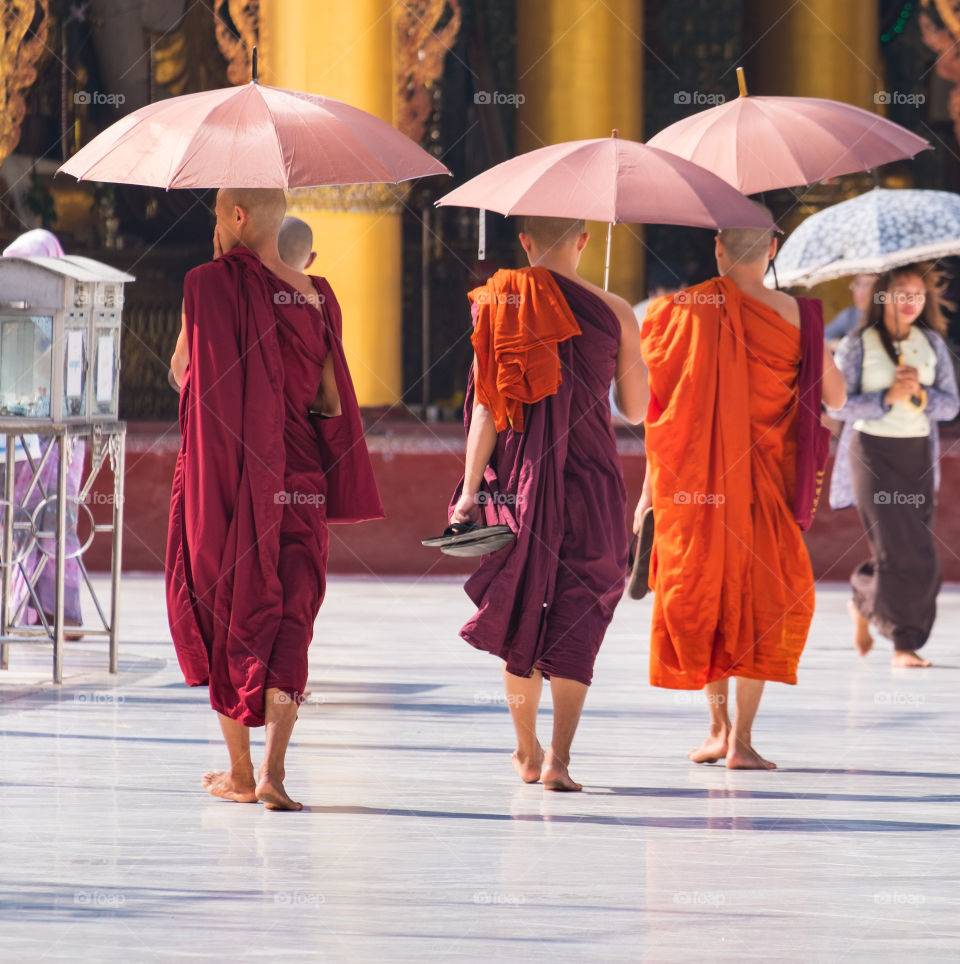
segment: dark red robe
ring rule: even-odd
[[[623,593],[627,563],[626,494],[610,413],[609,388],[614,376],[622,329],[617,316],[600,298],[572,279],[553,273],[553,279],[582,332],[556,345],[563,376],[555,393],[523,408],[523,431],[502,430],[484,476],[485,522],[509,525],[518,535],[513,545],[485,556],[464,589],[479,609],[461,630],[461,636],[474,647],[502,657],[510,674],[527,677],[535,667],[545,674],[591,684],[595,660],[616,606]],[[467,432],[473,412],[472,383],[465,409]]]
[[[341,316],[336,299],[325,279],[313,278],[318,305],[311,304],[265,267],[251,250],[241,247],[190,272],[184,282],[185,322],[190,361],[181,389],[180,420],[182,443],[174,474],[166,564],[166,590],[170,631],[187,684],[209,685],[211,704],[217,711],[248,726],[263,725],[265,688],[275,686],[300,700],[307,681],[307,650],[324,592],[328,542],[327,523],[381,518],[383,513],[364,439],[358,405],[341,344]],[[320,421],[308,415],[328,353],[332,354],[343,414]]]

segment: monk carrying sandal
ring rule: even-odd
[[[442,536],[422,540],[423,546],[440,548],[444,554],[461,557],[471,557],[490,553],[505,547],[515,540],[515,535],[508,525],[482,526],[472,522],[452,523],[446,527]]]

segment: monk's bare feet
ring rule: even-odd
[[[763,758],[755,751],[751,745],[736,740],[727,752],[726,759],[726,768],[731,769],[748,769],[771,770],[778,769],[776,764]]]
[[[711,726],[711,733],[697,749],[688,751],[687,757],[696,763],[715,763],[727,756],[729,732],[728,728],[715,729]]]
[[[582,785],[574,781],[570,776],[568,770],[568,765],[555,756],[552,750],[548,749],[544,756],[540,778],[545,790],[558,791],[582,791]]]
[[[257,798],[252,770],[249,774],[249,779],[245,776],[236,776],[226,771],[214,771],[203,774],[202,785],[211,794],[215,796],[241,803],[257,803]]]
[[[848,603],[848,609],[854,621],[855,631],[855,645],[861,657],[865,657],[870,652],[874,645],[874,640],[870,632],[869,622],[861,615],[854,602],[851,599]]]
[[[521,757],[518,749],[514,751],[511,758],[513,767],[524,783],[537,783],[540,779],[544,758],[544,752],[538,743],[535,755],[531,758]]]
[[[923,667],[929,667],[933,665],[931,661],[925,659],[920,656],[914,651],[896,650],[892,658],[892,665],[895,667],[904,667],[908,668]]]
[[[256,785],[255,792],[256,799],[265,805],[267,810],[292,811],[298,811],[303,809],[302,804],[293,800],[289,796],[284,789],[282,776],[278,778],[266,772],[261,769]]]

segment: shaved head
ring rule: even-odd
[[[577,220],[551,217],[523,216],[520,219],[520,231],[528,235],[540,249],[548,249],[558,245],[575,242],[585,231],[585,223],[583,219]]]
[[[311,259],[313,243],[313,234],[309,225],[301,219],[292,216],[288,216],[283,218],[278,237],[278,248],[281,259],[288,265],[298,271],[303,271]]]
[[[261,231],[278,233],[286,210],[286,198],[283,190],[278,188],[222,188],[218,193],[218,204],[222,204],[226,208],[240,207],[246,212],[250,219]]]
[[[719,231],[718,236],[729,259],[734,263],[752,263],[767,257],[775,232],[771,229],[745,228],[727,228]],[[753,201],[756,207],[772,219],[772,212],[765,206]]]

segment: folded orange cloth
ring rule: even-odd
[[[562,376],[557,344],[582,332],[550,271],[539,266],[521,269],[502,269],[483,285],[467,295],[476,308],[476,322],[472,340],[477,360],[476,390],[478,401],[491,411],[498,431],[503,431],[508,425],[518,432],[523,432],[523,405],[534,403],[557,392],[562,380]]]

